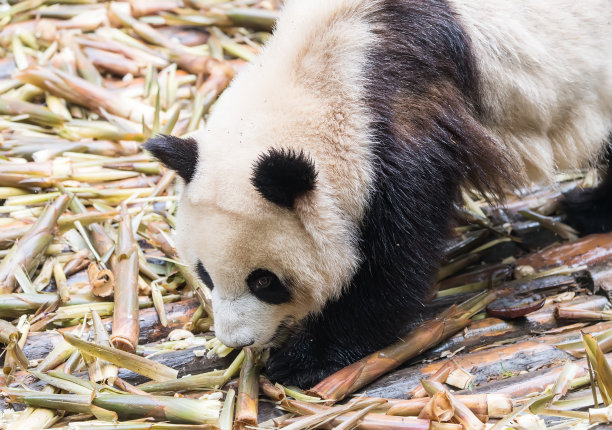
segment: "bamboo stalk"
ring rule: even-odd
[[[21,401],[32,406],[63,410],[76,413],[83,413],[97,415],[104,415],[110,420],[119,418],[124,419],[135,419],[149,417],[159,420],[177,423],[209,424],[216,425],[219,417],[220,403],[217,401],[159,396],[141,396],[129,394],[98,394],[93,396],[73,394],[60,394],[40,393],[26,390],[4,389],[4,393],[10,396],[13,401]],[[114,414],[108,414],[108,410],[114,412]]]
[[[69,334],[61,333],[66,341],[77,348],[83,353],[97,357],[107,361],[119,367],[125,368],[157,381],[163,381],[177,378],[178,371],[171,369],[166,366],[124,351],[84,341]]]
[[[491,418],[502,418],[513,412],[513,402],[507,394],[475,394],[473,395],[454,395],[458,400],[469,408],[475,415],[482,416],[487,416]],[[417,416],[430,399],[426,397],[406,400],[389,399],[387,404],[389,408],[385,411],[387,415],[410,416]]]
[[[18,100],[4,98],[0,98],[0,114],[5,115],[26,115],[28,120],[35,124],[52,127],[61,125],[63,122],[62,118],[45,108],[38,105]]]
[[[576,308],[570,307],[564,307],[558,306],[555,310],[555,317],[558,319],[567,319],[583,321],[607,321],[612,320],[612,312],[608,311],[596,311]]]
[[[16,286],[15,271],[16,267],[23,267],[27,273],[32,270],[38,263],[40,255],[43,254],[53,239],[53,230],[59,217],[67,208],[71,197],[64,195],[57,197],[52,204],[48,205],[37,221],[28,231],[17,244],[14,245],[9,253],[0,264],[0,294],[6,294],[12,292]]]
[[[115,278],[116,282],[114,296],[115,307],[113,317],[113,329],[111,340],[116,348],[129,352],[135,352],[138,342],[139,332],[138,309],[138,277],[139,269],[138,246],[132,233],[131,218],[125,209],[122,213],[122,219],[119,225],[118,242],[115,253],[116,257]]]
[[[187,390],[199,390],[209,388],[213,389],[224,385],[231,378],[241,370],[246,354],[243,349],[237,356],[228,368],[223,371],[213,371],[197,375],[185,376],[179,379],[157,382],[149,382],[139,385],[138,388],[146,392],[173,392]]]
[[[246,357],[241,369],[239,383],[239,387],[236,408],[236,413],[233,430],[242,430],[252,426],[257,426],[258,400],[259,385],[260,351],[247,347],[245,349],[246,353]]]
[[[117,377],[118,373],[118,367],[102,359],[96,358],[88,367],[90,378],[95,382],[106,380],[113,382]],[[96,311],[92,309],[91,313],[94,332],[94,340],[96,344],[107,347],[111,347],[111,342],[110,337],[100,317]]]
[[[310,390],[312,394],[331,401],[337,401],[397,367],[407,360],[423,352],[466,327],[471,322],[470,316],[480,311],[497,298],[499,291],[492,291],[467,302],[458,307],[452,307],[436,318],[426,322],[414,329],[399,342],[370,355],[328,377]]]

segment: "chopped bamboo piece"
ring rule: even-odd
[[[138,277],[139,269],[138,246],[132,233],[131,218],[125,209],[122,213],[122,219],[119,226],[118,241],[115,253],[116,257],[115,274],[116,286],[115,284],[114,301],[115,305],[113,317],[113,328],[111,340],[116,348],[129,352],[135,352],[138,342],[139,331],[138,310]]]
[[[241,370],[239,388],[236,407],[236,415],[233,430],[242,430],[252,426],[257,426],[258,401],[259,385],[259,363],[261,352],[255,349],[249,347],[245,348],[246,356]]]
[[[473,384],[475,380],[475,376],[471,374],[462,368],[458,368],[451,371],[446,379],[445,383],[452,386],[463,390],[469,388]],[[439,382],[438,380],[434,382]]]

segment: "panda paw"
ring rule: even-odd
[[[337,355],[329,352],[322,354],[320,350],[316,351],[313,340],[305,339],[300,336],[299,339],[292,339],[288,344],[281,348],[272,351],[266,366],[266,373],[271,380],[282,384],[296,386],[305,389],[311,388],[326,377],[339,370],[349,363],[338,362]]]

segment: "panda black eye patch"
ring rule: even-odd
[[[214,285],[211,278],[209,274],[204,267],[203,263],[200,261],[197,262],[196,269],[197,273],[202,282],[211,290],[214,288]]]
[[[287,287],[283,284],[275,274],[265,269],[256,269],[247,277],[246,282],[252,294],[260,300],[267,303],[276,305],[288,302],[291,300],[291,294]]]

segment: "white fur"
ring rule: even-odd
[[[367,110],[361,102],[368,49],[377,49],[377,40],[364,16],[380,2],[376,0],[290,0],[287,4],[274,37],[261,55],[239,75],[217,103],[205,129],[194,134],[199,143],[199,163],[195,177],[181,197],[178,216],[177,247],[191,265],[201,260],[216,285],[212,295],[217,336],[228,345],[269,345],[279,341],[273,337],[281,322],[301,320],[306,314],[320,310],[326,301],[339,295],[357,270],[360,258],[356,240],[372,186],[371,149]],[[612,1],[604,0],[450,0],[472,39],[482,74],[486,126],[504,148],[525,166],[525,179],[549,179],[555,169],[582,166],[598,154],[612,128]],[[253,164],[259,155],[271,147],[303,149],[314,160],[318,173],[317,191],[298,201],[295,210],[283,209],[263,199],[250,183]],[[293,301],[277,307],[263,303],[249,293],[244,279],[257,268],[269,269],[283,280],[292,280]]]
[[[510,154],[523,164],[526,181],[549,181],[557,169],[565,170],[583,167],[602,153],[603,144],[612,132],[612,0],[450,0],[471,38],[479,64],[485,111],[485,124]]]

